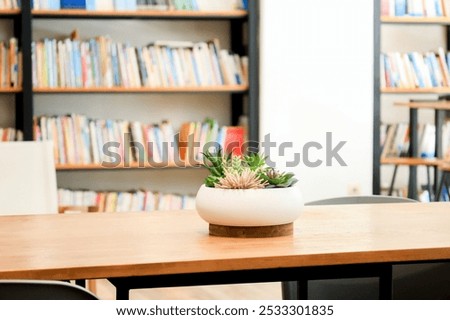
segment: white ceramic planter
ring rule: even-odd
[[[296,220],[299,216],[303,207],[303,201],[300,189],[297,185],[287,188],[251,189],[228,189],[210,188],[202,185],[197,194],[196,203],[196,208],[200,216],[206,221],[211,224],[225,226],[247,227],[270,226],[276,226],[290,223]]]

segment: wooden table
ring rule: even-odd
[[[100,213],[56,215],[0,216],[0,279],[84,279],[109,278],[118,288],[118,298],[127,298],[130,288],[162,287],[229,283],[279,281],[296,280],[300,274],[311,276],[320,271],[324,273],[343,268],[352,272],[369,267],[377,267],[400,263],[450,261],[450,203],[430,203],[426,204],[389,204],[322,206],[305,207],[304,212],[295,225],[295,232],[293,236],[265,239],[235,239],[208,236],[208,225],[198,217],[194,211],[179,211],[155,213]]]

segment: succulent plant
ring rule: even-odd
[[[257,173],[249,168],[244,168],[241,170],[236,170],[232,168],[225,168],[225,176],[219,179],[219,180],[215,185],[216,188],[229,189],[262,189],[266,187],[268,183],[259,177]]]
[[[263,180],[267,181],[269,185],[269,187],[282,188],[286,188],[291,186],[298,182],[293,173],[286,173],[282,172],[282,173],[273,168],[269,168],[261,175]]]
[[[205,185],[208,187],[228,189],[251,189],[274,188],[286,188],[294,185],[297,181],[293,173],[288,173],[280,172],[273,168],[266,166],[266,158],[259,154],[253,154],[242,156],[223,155],[222,150],[218,150],[218,152],[214,154],[207,152],[204,153],[204,162],[203,166],[209,170],[210,174],[205,180]]]

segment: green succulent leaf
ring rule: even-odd
[[[267,157],[255,153],[241,157],[228,154],[225,155],[221,149],[214,153],[207,151],[203,152],[204,158],[203,167],[209,170],[210,174],[205,180],[206,187],[215,187],[228,178],[229,185],[236,185],[235,181],[241,179],[240,181],[245,180],[244,176],[248,177],[252,175],[253,182],[246,185],[256,185],[258,183],[264,187],[269,188],[286,188],[292,186],[298,181],[291,172],[280,172],[273,168],[267,167],[266,162]],[[230,176],[236,177],[230,180]],[[244,175],[244,171],[247,173]]]
[[[281,173],[277,171],[273,168],[268,168],[265,172],[261,173],[261,179],[262,179],[268,182],[270,186],[278,188],[286,188],[294,185],[294,184],[299,181],[294,177],[294,174],[289,172],[287,173]]]
[[[255,154],[252,154],[244,156],[244,160],[245,162],[252,171],[255,171],[262,170],[266,164],[265,162],[266,158],[259,154],[253,153]]]

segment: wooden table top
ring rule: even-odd
[[[81,279],[236,270],[259,269],[298,266],[313,266],[380,262],[423,261],[450,259],[450,203],[431,203],[427,204],[393,204],[322,206],[305,207],[303,214],[295,223],[295,232],[293,236],[265,239],[237,239],[208,236],[208,225],[193,211],[180,211],[153,213],[101,213],[54,215],[0,216],[0,279]]]

